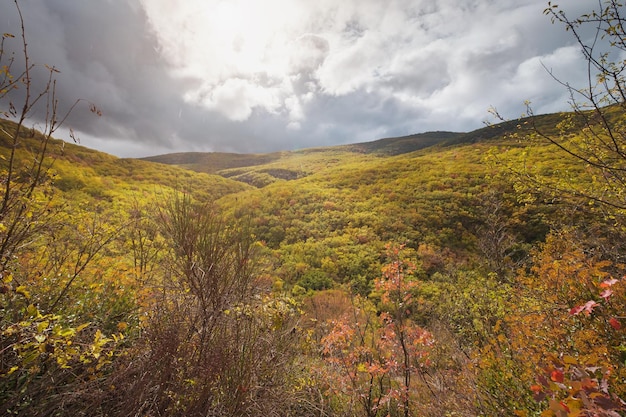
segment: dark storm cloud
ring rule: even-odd
[[[92,136],[125,138],[133,141],[150,140],[164,143],[175,130],[173,126],[162,122],[178,111],[176,100],[179,81],[173,81],[160,61],[154,40],[145,29],[145,18],[140,7],[126,2],[52,0],[20,3],[23,12],[30,57],[34,63],[53,65],[61,71],[57,78],[59,101],[67,105],[80,98],[94,103],[104,112],[99,121],[80,106],[68,122],[74,127]],[[10,2],[3,2],[0,6],[0,15],[5,16],[7,27],[4,31],[18,33],[16,9]]]
[[[185,150],[208,151],[262,152],[354,142],[432,130],[468,130],[481,127],[490,106],[497,106],[508,118],[521,114],[524,100],[533,100],[539,112],[566,109],[567,94],[547,73],[545,67],[569,82],[584,78],[584,67],[571,35],[542,15],[545,1],[475,0],[459,8],[459,1],[391,1],[383,6],[376,0],[335,2],[330,0],[285,2],[267,0],[266,9],[283,11],[286,19],[248,30],[266,31],[267,43],[254,44],[255,36],[232,32],[232,25],[223,24],[224,38],[219,38],[220,32],[203,32],[204,16],[197,10],[206,10],[211,0],[174,3],[158,0],[111,0],[105,1],[37,0],[20,2],[24,17],[31,60],[58,68],[58,99],[67,106],[80,98],[97,104],[104,116],[97,118],[80,106],[68,123],[81,134],[83,144],[121,156],[139,156]],[[0,31],[19,34],[18,19],[13,1],[0,2]],[[586,11],[587,2],[578,0],[566,4],[573,17]],[[270,31],[284,28],[284,49],[271,49],[269,43],[282,39]],[[270,12],[262,16],[244,16],[249,23],[278,18]],[[229,14],[235,13],[246,0],[233,0]],[[19,39],[13,39],[10,46],[19,53]]]

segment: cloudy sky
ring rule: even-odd
[[[584,79],[586,67],[572,36],[542,13],[548,0],[76,0],[20,0],[32,62],[58,67],[58,97],[62,103],[72,103],[79,98],[96,103],[104,115],[98,118],[79,108],[68,122],[79,134],[81,144],[122,157],[135,157],[182,151],[212,151],[258,153],[358,142],[434,130],[467,131],[482,127],[492,105],[505,117],[514,118],[525,112],[524,101],[531,100],[536,114],[568,109],[566,92],[545,70],[575,85]],[[0,32],[19,33],[16,9],[12,1],[0,1]],[[588,0],[563,0],[561,5],[574,18],[598,3]],[[20,47],[17,38],[4,46],[8,49]]]

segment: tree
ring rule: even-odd
[[[213,203],[198,203],[189,194],[173,193],[152,213],[155,222],[138,222],[138,227],[147,227],[146,231],[134,233],[132,245],[137,248],[143,238],[147,264],[139,269],[149,273],[147,285],[153,287],[153,298],[145,314],[144,335],[137,343],[128,364],[122,364],[116,385],[123,387],[123,398],[113,397],[110,401],[120,415],[135,414],[138,410],[151,414],[189,416],[289,415],[289,408],[298,403],[295,380],[301,376],[297,358],[300,337],[297,329],[299,312],[294,299],[271,294],[271,285],[259,270],[259,248],[249,230],[250,218],[224,215]],[[159,257],[153,257],[147,240],[161,240]],[[152,230],[154,223],[158,224],[158,231]],[[157,232],[160,237],[150,235]]]
[[[14,415],[46,415],[66,413],[73,406],[71,414],[79,414],[89,408],[89,398],[97,384],[88,381],[98,381],[111,360],[117,336],[108,338],[98,326],[82,321],[81,313],[63,307],[70,289],[94,257],[111,240],[86,224],[82,230],[89,229],[91,234],[84,239],[73,240],[70,248],[66,247],[60,253],[62,239],[57,239],[55,233],[65,233],[73,221],[85,221],[71,216],[55,198],[52,148],[58,144],[52,137],[64,123],[71,112],[81,100],[77,100],[66,113],[61,113],[56,95],[56,75],[59,71],[54,67],[33,64],[30,60],[23,16],[17,0],[15,6],[21,27],[20,35],[4,33],[0,41],[0,115],[10,120],[0,120],[0,143],[9,150],[0,163],[0,303],[0,401],[3,413]],[[26,124],[38,115],[43,115],[43,128],[40,133]],[[45,282],[53,271],[60,273],[53,278],[63,277],[58,286],[48,286]],[[20,42],[21,53],[9,53],[6,48],[9,42]],[[44,80],[42,87],[37,90],[35,81],[43,72]],[[99,110],[90,103],[91,111],[99,115]],[[54,248],[44,246],[56,240]]]
[[[569,93],[572,112],[560,115],[556,126],[545,124],[546,118],[531,117],[520,125],[520,135],[558,152],[559,162],[551,156],[548,164],[525,159],[523,170],[517,179],[516,188],[536,200],[558,204],[562,214],[569,213],[555,222],[540,257],[535,259],[531,274],[518,276],[518,286],[523,291],[541,293],[542,301],[535,296],[534,302],[521,309],[517,318],[534,316],[533,326],[519,325],[510,327],[525,335],[523,348],[545,362],[532,389],[536,400],[548,400],[549,408],[541,415],[618,415],[624,408],[622,384],[616,383],[623,372],[623,339],[620,320],[624,315],[624,305],[611,295],[618,292],[624,279],[624,243],[626,239],[626,125],[626,34],[624,5],[618,0],[597,0],[595,8],[588,13],[572,18],[559,6],[550,2],[544,12],[555,23],[562,24],[579,46],[587,67],[587,80],[584,86],[575,86],[551,74]],[[602,352],[590,357],[581,355],[585,350]],[[532,108],[528,103],[528,116],[534,116]],[[530,369],[526,369],[524,377],[528,381]],[[514,322],[515,313],[507,319]]]
[[[339,373],[339,383],[335,393],[348,397],[348,404],[360,404],[361,412],[370,417],[383,415],[406,416],[415,415],[415,390],[417,383],[413,377],[419,375],[427,360],[429,348],[433,343],[432,334],[413,323],[412,314],[417,302],[413,294],[419,283],[414,276],[416,266],[402,254],[403,246],[387,245],[388,262],[382,269],[382,276],[376,281],[376,292],[380,297],[381,304],[378,312],[368,300],[356,296],[353,307],[341,319],[333,321],[333,329],[321,340],[326,361]]]
[[[550,2],[544,13],[551,17],[553,23],[560,23],[570,32],[578,44],[587,64],[587,82],[585,86],[576,87],[555,77],[569,92],[572,111],[557,127],[557,132],[543,130],[534,125],[534,134],[582,165],[582,180],[573,181],[563,177],[548,182],[554,190],[584,202],[591,212],[599,212],[608,222],[607,231],[598,236],[584,236],[587,242],[598,241],[581,250],[599,257],[575,273],[578,279],[572,283],[565,297],[581,297],[582,299],[564,299],[571,305],[570,316],[585,315],[593,319],[577,322],[579,334],[596,336],[595,344],[606,350],[607,354],[581,360],[575,353],[557,351],[546,368],[547,375],[540,376],[533,390],[537,399],[549,398],[552,415],[571,415],[570,410],[588,415],[617,415],[626,406],[618,396],[624,396],[619,386],[609,389],[608,380],[615,382],[614,376],[623,373],[623,358],[612,350],[616,347],[620,352],[624,347],[620,320],[624,315],[623,303],[612,297],[624,280],[623,257],[623,244],[626,231],[623,226],[626,213],[626,58],[625,6],[618,0],[597,0],[597,8],[577,18],[572,18],[557,5]],[[607,259],[614,261],[613,279],[598,271],[598,265],[612,265]],[[546,268],[542,275],[547,276],[554,274],[557,262],[535,268]],[[587,285],[587,292],[583,295],[572,289],[576,286]],[[570,329],[563,318],[553,329]],[[571,240],[561,253],[575,253]],[[581,336],[567,338],[576,342],[585,339]],[[571,391],[562,388],[571,385]],[[565,400],[555,403],[566,395]],[[554,289],[553,297],[559,293]]]
[[[394,346],[398,352],[401,359],[399,368],[402,376],[403,386],[399,393],[404,416],[408,417],[411,413],[411,405],[410,390],[412,386],[412,377],[419,373],[422,365],[421,360],[428,355],[424,347],[432,343],[430,334],[414,324],[411,318],[416,306],[417,301],[414,296],[414,292],[419,284],[414,275],[418,266],[402,257],[403,245],[396,246],[388,245],[387,250],[388,264],[382,268],[382,276],[376,283],[376,291],[380,292],[382,308],[381,318],[383,322],[384,338],[394,340]]]
[[[534,125],[534,133],[541,139],[555,146],[561,151],[581,162],[591,174],[591,184],[562,186],[558,188],[573,195],[597,202],[614,209],[626,209],[626,121],[624,117],[626,110],[626,61],[622,58],[626,49],[626,34],[624,8],[619,0],[598,0],[596,9],[577,18],[571,18],[557,5],[550,2],[544,12],[551,17],[553,23],[561,23],[572,35],[578,44],[587,64],[587,85],[580,87],[574,86],[567,82],[553,77],[569,91],[572,112],[566,116],[558,126],[556,132]],[[532,108],[528,105],[528,115],[533,116]],[[590,31],[593,36],[585,36]]]
[[[520,270],[514,300],[509,308],[509,312],[499,327],[501,333],[490,343],[488,353],[494,353],[499,346],[499,356],[483,355],[483,364],[509,361],[508,369],[512,376],[526,387],[510,386],[502,394],[521,400],[533,394],[535,400],[546,401],[553,414],[545,415],[576,415],[575,410],[588,412],[582,415],[615,415],[625,404],[618,398],[624,394],[623,379],[626,374],[623,363],[624,333],[621,329],[624,307],[624,280],[613,277],[621,270],[609,261],[599,259],[586,250],[575,229],[550,234],[545,243],[533,253],[533,266],[528,271]],[[558,414],[569,408],[573,414]]]
[[[373,303],[357,295],[353,301],[352,307],[341,318],[331,321],[332,329],[321,341],[325,362],[329,365],[332,378],[338,382],[330,386],[331,395],[338,397],[341,408],[335,411],[348,416],[365,415],[369,417],[375,417],[388,414],[387,410],[394,407],[395,391],[393,384],[393,375],[398,364],[391,354],[387,340],[382,337],[382,328]]]
[[[10,149],[8,158],[2,165],[2,187],[0,201],[0,268],[6,269],[16,251],[35,234],[47,225],[46,217],[50,212],[51,193],[49,187],[51,180],[50,168],[53,162],[48,157],[53,136],[64,123],[69,115],[81,100],[77,100],[64,115],[59,113],[59,105],[56,95],[56,85],[55,74],[59,72],[55,67],[43,66],[47,74],[47,80],[39,91],[34,91],[34,73],[42,68],[32,63],[29,57],[23,17],[17,0],[14,0],[21,24],[22,56],[16,56],[5,51],[5,44],[16,36],[7,33],[3,34],[0,43],[0,100],[7,100],[0,108],[3,116],[14,120],[15,126],[3,125],[0,131]],[[37,111],[41,112],[43,107],[44,116],[44,130],[40,133],[26,126],[27,121]],[[89,104],[93,113],[101,114],[94,104]],[[16,67],[21,67],[16,74],[12,73]]]

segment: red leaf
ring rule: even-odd
[[[569,312],[570,315],[578,315],[584,308],[584,306],[576,306],[572,308],[571,308]]]
[[[613,295],[613,291],[610,289],[606,289],[599,295],[606,300],[607,300]]]
[[[621,328],[621,324],[619,320],[617,318],[613,317],[614,318],[609,319],[609,323],[613,329],[618,330],[622,329]]]
[[[564,373],[560,370],[556,369],[551,372],[551,379],[552,381],[562,383],[564,380]]]
[[[589,300],[583,307],[583,311],[584,311],[586,315],[590,315],[595,307],[596,307],[600,305],[596,302],[592,300]]]

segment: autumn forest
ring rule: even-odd
[[[623,9],[616,1],[605,1],[601,10],[571,21],[557,6],[545,12],[574,35],[590,65],[590,85],[579,90],[569,87],[573,99],[571,112],[535,116],[531,104],[518,120],[501,120],[493,108],[494,123],[469,133],[432,132],[349,145],[260,154],[180,153],[141,159],[122,159],[55,138],[66,117],[57,110],[53,67],[39,68],[30,62],[23,34],[3,34],[0,50],[0,367],[0,416],[266,416],[338,417],[427,416],[621,416],[626,410],[626,98],[625,64],[585,44],[576,34],[589,24],[618,51],[626,50]],[[6,42],[24,42],[24,56],[2,55]],[[33,91],[33,71],[48,71],[49,80],[42,90]],[[79,101],[74,105],[86,107],[98,118],[98,105]],[[31,121],[45,108],[45,124]]]

